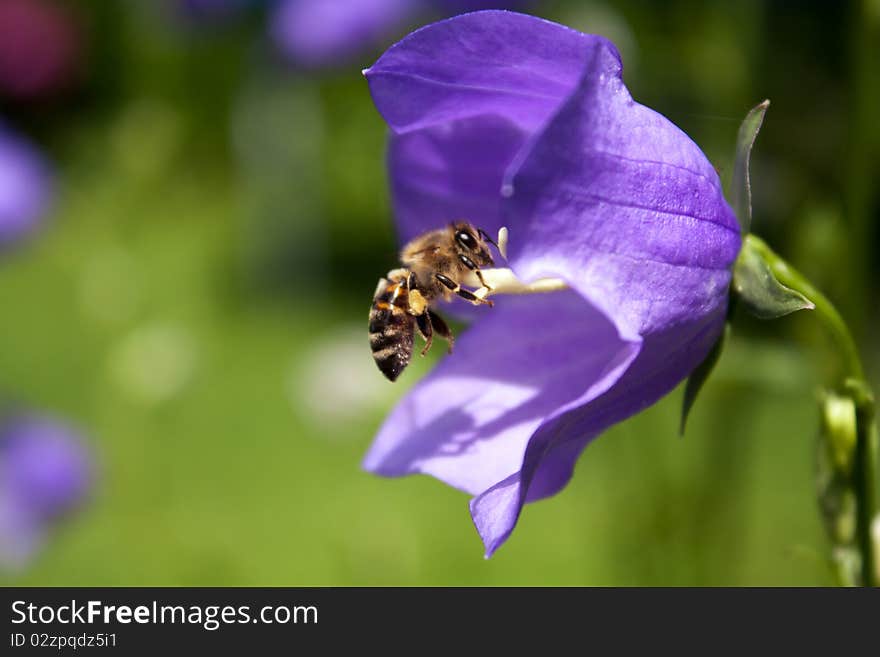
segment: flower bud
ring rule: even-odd
[[[857,439],[856,403],[849,397],[840,396],[832,392],[825,392],[820,402],[821,406],[821,437],[827,445],[831,455],[834,468],[843,474],[848,476],[851,471]]]

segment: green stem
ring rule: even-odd
[[[880,52],[880,13],[876,0],[857,0],[850,4],[850,33],[847,39],[849,47],[849,89],[847,125],[844,156],[843,197],[847,226],[850,231],[847,266],[841,268],[842,280],[837,281],[847,293],[843,305],[857,338],[863,338],[870,298],[866,283],[870,278],[871,255],[870,250],[876,230],[871,206],[876,174],[873,162],[875,151],[873,136],[877,137],[876,118],[880,109],[880,91],[876,66]]]
[[[875,543],[872,529],[874,520],[877,516],[878,444],[873,405],[857,409],[857,424],[858,430],[853,472],[857,502],[857,537],[863,560],[863,581],[866,586],[879,586],[878,573],[880,569],[878,565],[878,547]]]
[[[814,304],[817,316],[828,329],[838,347],[843,361],[844,375],[839,388],[855,398],[857,410],[857,436],[853,468],[853,487],[857,502],[857,543],[862,559],[862,582],[868,586],[878,586],[878,551],[872,536],[872,523],[878,512],[877,495],[878,467],[878,438],[875,423],[874,398],[866,379],[857,347],[848,326],[830,300],[810,283],[805,277],[786,262],[758,237],[749,234],[746,238],[768,264],[779,282],[803,294]]]

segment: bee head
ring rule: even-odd
[[[452,224],[455,246],[459,253],[468,257],[479,267],[490,267],[495,265],[494,261],[489,250],[489,244],[495,244],[483,230],[477,229],[465,222]]]

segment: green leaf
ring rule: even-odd
[[[730,190],[733,208],[740,225],[742,234],[746,234],[750,231],[751,217],[751,199],[749,169],[750,163],[750,154],[761,126],[770,101],[765,100],[750,111],[741,125],[738,133],[735,160]]]
[[[694,370],[688,378],[685,387],[679,433],[684,435],[687,418],[696,398],[718,361],[730,334],[730,323],[727,322],[721,335],[705,358]]]
[[[800,310],[814,310],[814,304],[801,293],[780,283],[773,273],[770,265],[749,234],[744,241],[742,248],[734,266],[733,274],[732,291],[736,296],[739,303],[755,316],[761,319],[775,319]]]

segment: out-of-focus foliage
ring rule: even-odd
[[[0,256],[0,392],[18,405],[48,410],[80,427],[100,465],[90,504],[60,526],[26,571],[0,576],[7,584],[289,584],[824,584],[832,581],[815,493],[815,389],[832,360],[820,349],[804,353],[789,338],[797,335],[824,344],[806,312],[767,325],[742,316],[689,421],[685,440],[677,435],[681,390],[590,445],[565,492],[532,508],[507,546],[486,562],[467,512],[467,497],[427,478],[382,480],[360,472],[359,462],[385,412],[443,351],[413,365],[396,385],[387,384],[372,363],[366,338],[366,315],[376,279],[395,264],[395,245],[384,171],[384,131],[360,73],[379,53],[364,51],[339,68],[300,71],[278,54],[270,34],[271,3],[253,1],[210,21],[182,8],[184,1],[60,2],[74,18],[78,61],[50,93],[25,96],[0,90],[0,119],[39,146],[56,170],[56,200],[37,237]],[[765,97],[773,100],[752,160],[753,229],[825,289],[852,321],[875,375],[880,343],[869,327],[878,319],[877,187],[880,146],[880,13],[876,3],[668,2],[549,0],[532,4],[533,13],[610,37],[622,50],[626,83],[637,100],[664,113],[698,142],[725,178],[731,174],[735,133],[745,112]]]

